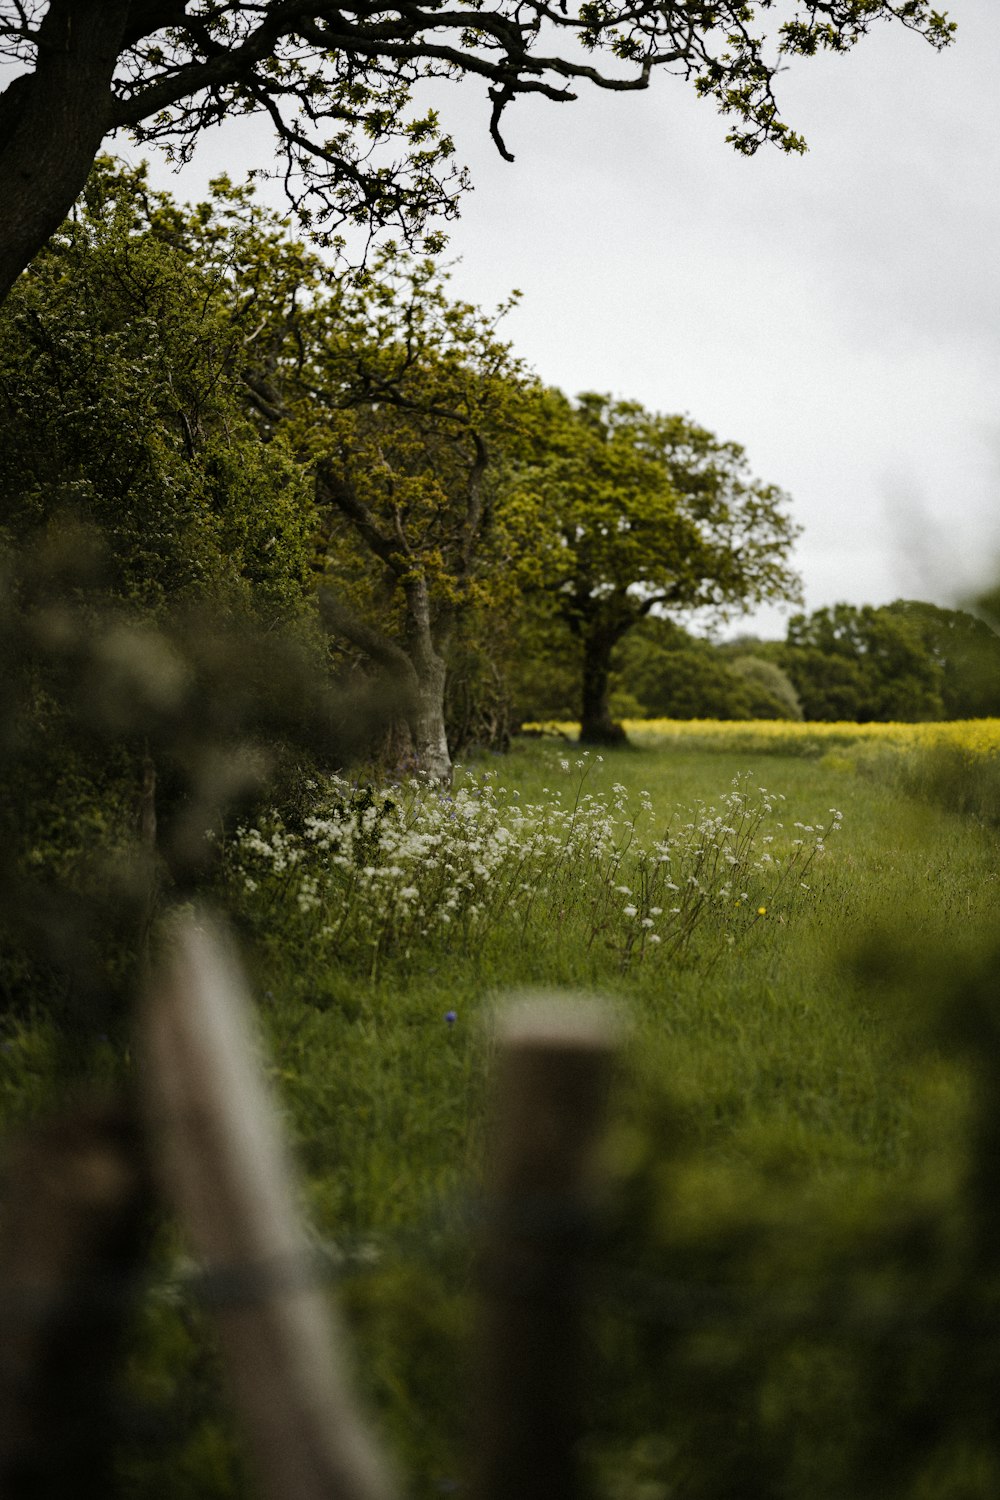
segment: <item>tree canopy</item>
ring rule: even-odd
[[[314,525],[310,487],[283,440],[263,445],[240,397],[240,377],[248,361],[241,328],[232,320],[226,283],[163,231],[164,202],[148,194],[141,173],[122,172],[106,159],[95,172],[75,214],[21,279],[0,313],[0,500],[7,540],[27,545],[66,518],[94,532],[105,554],[105,587],[110,597],[154,611],[179,598],[247,608],[271,628],[298,613],[309,572]]]
[[[801,706],[791,682],[776,662],[759,655],[759,643],[747,638],[720,646],[708,639],[692,635],[672,620],[653,617],[646,619],[624,638],[616,652],[611,704],[614,710],[632,718],[802,719]]]
[[[838,604],[789,620],[785,666],[794,682],[808,719],[889,720],[914,721],[941,716],[940,672],[913,622],[884,608]]]
[[[226,286],[234,340],[241,353],[232,370],[265,449],[289,449],[314,493],[314,560],[324,620],[343,650],[346,644],[404,684],[414,707],[407,746],[423,770],[446,779],[450,774],[444,703],[450,648],[477,609],[497,609],[512,587],[511,554],[524,544],[511,528],[511,506],[498,513],[500,458],[517,438],[528,393],[535,385],[498,331],[506,305],[488,313],[448,296],[447,277],[430,259],[414,257],[393,244],[380,248],[365,273],[342,275],[291,238],[283,221],[254,203],[252,193],[219,181],[212,202],[168,225],[193,259],[215,268]]]
[[[791,59],[851,49],[876,23],[894,19],[941,48],[955,28],[928,0],[805,0],[781,13],[772,0],[587,0],[555,6],[544,0],[479,0],[454,4],[408,3],[374,10],[362,0],[334,4],[300,0],[0,0],[0,55],[14,74],[0,95],[0,196],[5,212],[0,244],[0,298],[69,212],[105,139],[123,130],[139,141],[163,143],[179,160],[189,157],[202,130],[229,116],[263,115],[275,128],[278,174],[304,225],[329,236],[346,224],[373,230],[390,224],[406,237],[419,234],[434,217],[452,215],[467,178],[454,159],[454,145],[424,93],[427,80],[477,79],[489,98],[489,131],[503,156],[502,116],[511,103],[528,94],[567,102],[581,83],[618,91],[646,89],[657,70],[678,74],[731,119],[731,144],[748,155],[767,141],[792,152],[804,149],[804,141],[781,117],[774,83]]]
[[[919,601],[899,600],[885,607],[857,606],[841,603],[790,619],[786,643],[778,649],[778,658],[795,684],[808,719],[862,721],[946,719],[992,716],[1000,710],[1000,636],[982,621],[964,611],[947,609]]]

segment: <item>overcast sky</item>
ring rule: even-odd
[[[572,105],[520,100],[509,112],[505,136],[517,162],[503,163],[487,138],[488,107],[477,81],[449,89],[441,110],[476,184],[449,236],[455,294],[490,307],[518,287],[524,299],[507,326],[517,349],[544,380],[574,394],[589,388],[638,399],[652,409],[682,413],[745,447],[755,474],[788,490],[802,534],[796,553],[809,609],[840,600],[876,604],[911,596],[950,604],[1000,572],[1000,125],[997,112],[1000,42],[996,0],[953,0],[946,8],[959,25],[958,41],[942,55],[898,25],[882,25],[848,57],[804,60],[781,78],[784,117],[807,137],[811,151],[801,159],[765,149],[746,161],[725,144],[725,123],[680,81],[663,75],[645,95],[586,92]],[[197,197],[211,175],[260,163],[261,131],[243,122],[205,143],[180,179],[155,175],[181,197]],[[747,622],[766,635],[784,634],[783,615],[767,609]]]

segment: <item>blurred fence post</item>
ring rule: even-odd
[[[344,1338],[322,1289],[295,1200],[294,1175],[276,1111],[258,1059],[248,1001],[233,954],[206,921],[189,916],[176,922],[169,948],[149,984],[141,1012],[141,1054],[152,1151],[167,1197],[181,1218],[191,1248],[209,1274],[218,1273],[218,1294],[213,1303],[227,1375],[263,1500],[390,1500],[394,1489],[349,1386],[343,1354]]]
[[[59,1119],[33,1128],[6,1152],[0,1223],[0,1492],[6,1500],[61,1500],[65,1495],[111,1498],[119,1492],[112,1469],[116,1419],[115,1379],[125,1331],[138,1294],[148,1238],[150,1198],[138,1123],[125,1101],[78,1105]]]
[[[596,1183],[595,1155],[613,1059],[613,1027],[607,1009],[581,996],[524,995],[508,1011],[499,1028],[487,1209],[480,1252],[480,1313],[474,1382],[475,1422],[471,1460],[473,1500],[577,1500],[582,1488],[577,1448],[582,1435],[581,1382],[585,1354],[581,1322],[582,1271],[592,1233]]]

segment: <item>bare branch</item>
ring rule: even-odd
[[[769,142],[791,152],[805,144],[780,118],[773,83],[789,58],[850,49],[880,21],[900,22],[939,48],[949,43],[955,26],[927,0],[796,0],[787,21],[773,17],[773,0],[496,0],[451,6],[400,0],[389,10],[368,0],[185,0],[49,0],[0,0],[0,54],[24,69],[0,93],[0,193],[9,266],[0,254],[0,295],[73,205],[103,139],[124,128],[141,141],[161,141],[180,161],[189,158],[203,129],[233,114],[268,114],[276,132],[283,184],[301,223],[323,243],[343,224],[371,235],[390,227],[415,245],[435,220],[453,216],[468,178],[453,160],[453,144],[431,113],[415,120],[415,92],[426,79],[482,79],[489,101],[488,130],[501,156],[512,159],[500,128],[505,110],[526,94],[567,103],[580,83],[615,92],[646,89],[658,68],[677,74],[735,122],[728,139],[744,155]]]

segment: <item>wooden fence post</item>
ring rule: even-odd
[[[141,1056],[154,1165],[158,1164],[168,1199],[179,1214],[195,1254],[209,1273],[217,1272],[224,1291],[214,1307],[227,1374],[263,1500],[390,1500],[394,1488],[349,1387],[343,1354],[344,1338],[321,1287],[295,1201],[293,1168],[257,1054],[248,1001],[233,954],[205,920],[191,915],[176,922],[166,955],[150,981],[141,1010]]]
[[[580,1386],[584,1354],[581,1324],[582,1270],[592,1229],[596,1182],[595,1154],[613,1058],[613,1029],[607,1009],[582,996],[523,996],[503,1018],[499,1032],[487,1207],[480,1257],[480,1317],[473,1397],[476,1415],[471,1458],[474,1500],[577,1500],[581,1490],[578,1450],[581,1435]]]
[[[113,1470],[116,1367],[129,1318],[138,1297],[148,1238],[150,1195],[138,1120],[125,1100],[80,1104],[52,1122],[34,1127],[6,1152],[0,1223],[0,1493],[8,1500],[55,1500],[66,1495],[112,1497],[119,1493]]]

